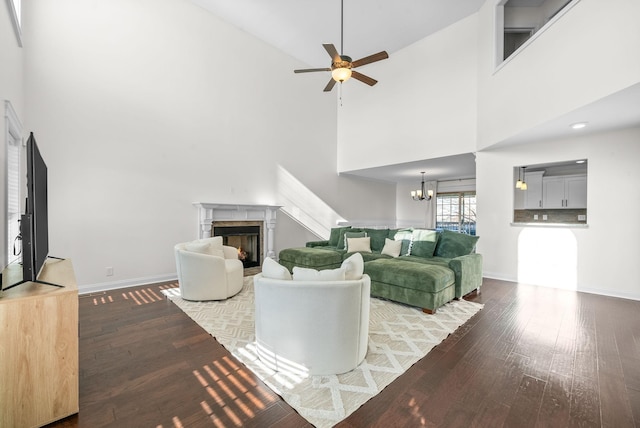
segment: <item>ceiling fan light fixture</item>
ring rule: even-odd
[[[350,68],[347,68],[342,67],[338,68],[334,68],[331,73],[332,74],[332,78],[337,82],[343,82],[349,79],[350,78],[352,73]]]

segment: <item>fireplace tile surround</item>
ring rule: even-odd
[[[263,205],[253,205],[227,204],[196,202],[192,204],[198,209],[198,239],[207,238],[212,236],[214,222],[218,225],[227,224],[239,225],[243,223],[250,225],[261,224],[262,236],[262,242],[260,242],[260,254],[259,261],[261,266],[265,256],[270,257],[275,259],[276,255],[274,247],[274,235],[276,224],[276,215],[281,206]]]

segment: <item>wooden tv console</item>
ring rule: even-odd
[[[78,343],[78,291],[71,260],[47,259],[38,280],[65,286],[59,287],[31,282],[27,282],[0,293],[0,427],[35,427],[42,426],[78,412],[79,408]],[[3,282],[14,283],[21,278],[21,265],[8,267],[3,273]]]

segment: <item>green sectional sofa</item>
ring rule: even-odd
[[[354,252],[358,252],[363,256],[365,273],[371,277],[371,295],[419,307],[428,313],[433,313],[441,306],[455,298],[460,298],[474,290],[479,290],[482,283],[482,255],[475,252],[475,246],[479,237],[448,231],[439,232],[423,229],[384,229],[341,227],[332,229],[329,240],[307,242],[306,247],[285,249],[279,252],[279,262],[291,271],[297,266],[321,270],[339,268],[342,262]]]

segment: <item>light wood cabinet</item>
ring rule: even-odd
[[[0,293],[0,427],[35,427],[44,425],[79,412],[78,345],[78,291],[71,260],[47,259],[38,280],[64,285],[63,288],[38,283],[28,282]],[[16,265],[5,270],[2,280],[14,282],[15,270],[21,267]]]
[[[573,208],[578,209],[587,208],[587,179],[586,175],[573,175],[569,176],[563,176],[545,177],[543,180],[543,207],[546,209],[562,209]]]

